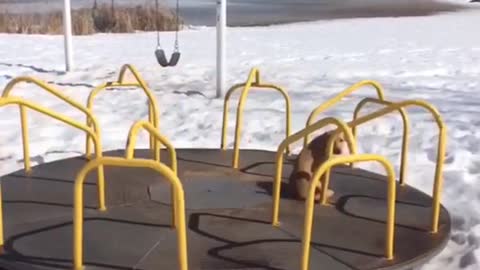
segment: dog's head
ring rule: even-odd
[[[334,141],[333,154],[338,155],[346,155],[350,154],[350,152],[348,144],[345,138],[345,134],[342,132],[336,132],[333,131],[329,132],[329,137],[334,136],[335,136]]]
[[[329,131],[313,139],[309,145],[309,149],[313,152],[316,159],[322,159],[329,154],[327,152],[328,141],[334,136],[333,149],[333,155],[349,155],[350,153],[349,147],[347,142],[345,138],[346,138],[345,134],[342,132],[333,131]]]

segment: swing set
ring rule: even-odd
[[[176,66],[179,60],[181,55],[179,49],[178,35],[179,27],[179,0],[176,0],[175,23],[176,27],[175,36],[174,46],[174,50],[172,54],[168,60],[165,53],[165,52],[161,45],[160,40],[159,25],[159,21],[158,17],[159,13],[159,7],[158,0],[155,0],[156,18],[157,43],[157,48],[156,46],[155,54],[158,64],[163,67]]]

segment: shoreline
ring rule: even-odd
[[[263,26],[328,20],[362,18],[397,17],[428,16],[442,13],[455,12],[470,9],[470,5],[430,0],[363,0],[356,3],[345,3],[341,4],[335,3],[316,3],[294,4],[288,3],[280,4],[275,6],[268,3],[246,4],[247,5],[236,4],[235,1],[227,7],[228,27],[235,27]],[[216,17],[216,8],[214,4],[211,5],[188,6],[181,9],[180,16],[184,19],[185,23],[194,26],[214,26]]]
[[[340,2],[329,0],[229,0],[227,5],[228,27],[243,27],[277,25],[304,22],[357,18],[401,17],[424,16],[429,16],[437,14],[466,10],[480,6],[473,3],[459,3],[437,0],[361,0]],[[184,21],[186,26],[216,26],[216,2],[207,0],[180,0],[180,16]],[[35,2],[0,3],[0,12],[7,10],[14,13],[47,12],[35,8],[47,0],[39,0]],[[47,6],[42,6],[50,11],[61,8],[61,2],[51,2]],[[74,9],[89,7],[89,1],[75,2]],[[174,11],[176,0],[164,0],[163,4]],[[119,6],[132,5],[126,0],[116,0]]]

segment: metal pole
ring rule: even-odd
[[[71,5],[70,0],[64,0],[64,12],[63,16],[64,32],[64,40],[65,52],[66,70],[67,72],[72,70],[73,68],[73,60],[72,37],[71,16]]]
[[[225,36],[226,32],[226,0],[217,0],[217,86],[216,93],[217,98],[223,97],[223,93],[225,86],[225,72],[226,68],[225,55],[226,50],[225,46],[226,40]]]

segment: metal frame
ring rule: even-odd
[[[398,111],[402,117],[403,125],[402,149],[401,154],[401,161],[400,168],[399,181],[401,185],[405,185],[406,171],[408,160],[407,161],[409,141],[410,125],[410,121],[405,109],[399,107]],[[369,103],[374,103],[384,105],[390,105],[395,102],[385,100],[381,100],[373,98],[365,98],[359,102],[355,108],[352,121],[354,122],[357,118],[362,108]],[[352,131],[355,141],[357,138],[357,127],[356,125],[352,127]]]
[[[409,119],[404,109],[402,108],[397,109],[402,117],[403,122],[404,126],[402,139],[402,143],[400,176],[399,181],[401,185],[405,185],[405,179],[407,163],[408,148],[409,140],[408,136],[409,132]],[[375,103],[385,105],[390,105],[395,103],[389,101],[372,98],[365,98],[357,104],[356,108],[355,108],[352,121],[356,120],[361,109],[368,103]],[[327,143],[327,149],[329,157],[332,156],[333,152],[334,142],[337,134],[330,137]],[[329,184],[331,170],[327,169],[325,176],[325,186]],[[327,190],[323,189],[321,197],[321,204],[326,205],[326,194]],[[357,141],[356,132],[356,124],[352,128],[352,133],[355,141]],[[351,163],[352,168],[353,167],[354,163]]]
[[[156,161],[144,159],[133,159],[114,157],[101,157],[90,161],[83,167],[76,177],[74,191],[74,211],[73,244],[73,264],[75,270],[83,270],[83,184],[88,173],[92,170],[100,166],[114,166],[136,168],[149,168],[164,176],[171,183],[173,192],[172,197],[175,198],[175,204],[172,206],[174,214],[177,233],[177,243],[179,270],[188,270],[187,245],[185,213],[185,204],[184,191],[181,183],[179,179],[172,169],[161,163]]]
[[[283,169],[283,153],[286,148],[291,144],[303,138],[307,135],[319,129],[331,124],[336,125],[338,129],[345,133],[347,142],[349,147],[352,154],[357,154],[357,146],[350,129],[345,122],[336,118],[331,117],[325,118],[291,135],[282,141],[278,148],[276,155],[276,171],[274,181],[273,195],[272,197],[273,201],[272,212],[272,226],[279,226],[279,207],[280,201],[281,181]],[[326,190],[325,188],[322,190]]]
[[[128,143],[126,149],[126,158],[130,159],[134,158],[134,152],[138,135],[141,129],[146,130],[150,135],[154,137],[154,139],[162,143],[167,149],[169,153],[171,162],[171,169],[177,174],[177,157],[175,149],[172,143],[165,136],[161,135],[157,129],[149,122],[144,120],[139,120],[133,124],[128,134]]]
[[[385,157],[379,155],[367,154],[360,154],[356,155],[334,157],[325,162],[313,175],[308,196],[305,203],[305,211],[304,232],[302,240],[302,247],[301,270],[308,270],[309,257],[312,228],[315,193],[316,184],[320,181],[320,177],[328,170],[332,167],[343,163],[347,163],[371,161],[376,161],[382,164],[386,170],[388,181],[388,194],[387,201],[388,207],[386,227],[385,258],[389,260],[393,260],[395,219],[395,202],[396,196],[395,175],[393,167]],[[326,184],[323,189],[329,189]]]
[[[440,197],[443,184],[443,168],[446,151],[446,140],[447,132],[446,127],[439,112],[434,106],[427,102],[419,100],[406,100],[388,105],[384,108],[356,119],[347,124],[352,128],[400,109],[412,106],[421,107],[431,113],[438,127],[439,131],[438,147],[433,188],[432,195],[433,199],[432,204],[431,227],[431,233],[438,233],[438,227],[440,211]],[[329,179],[325,179],[326,183]]]
[[[308,126],[315,122],[315,120],[319,114],[330,108],[339,102],[345,97],[365,86],[372,86],[376,90],[377,94],[379,100],[384,100],[384,90],[380,83],[372,80],[365,80],[354,84],[341,92],[334,97],[328,100],[312,110],[306,122],[306,126]],[[309,143],[309,135],[307,135],[304,140],[304,147]]]
[[[88,110],[93,111],[93,101],[97,94],[103,90],[110,88],[119,87],[136,87],[141,88],[147,97],[149,102],[149,121],[155,128],[159,129],[159,113],[158,104],[154,95],[147,85],[144,81],[135,67],[129,64],[124,64],[121,68],[118,78],[116,82],[107,82],[100,85],[94,88],[90,93],[87,102],[87,106]],[[155,155],[155,160],[160,161],[159,151],[160,147],[157,143],[152,134],[150,134],[150,149]],[[137,82],[135,83],[125,83],[124,80],[125,74],[128,69],[134,76]],[[87,136],[86,141],[86,150],[87,156],[90,155],[91,149],[89,138]],[[87,125],[89,126],[92,124],[87,120]]]
[[[46,91],[50,93],[74,107],[86,114],[87,119],[91,124],[96,135],[100,140],[101,138],[100,130],[99,126],[98,121],[91,111],[79,103],[75,101],[67,96],[61,93],[61,91],[55,88],[40,80],[33,77],[24,76],[20,76],[13,79],[6,85],[2,93],[2,98],[6,98],[12,96],[12,92],[18,84],[23,83],[33,83],[41,89]],[[31,172],[29,148],[27,143],[28,139],[28,133],[27,126],[26,113],[22,105],[20,110],[22,122],[22,136],[24,147],[24,164],[26,172],[29,173]],[[87,158],[90,158],[88,153],[86,153]],[[87,138],[91,137],[87,132]]]
[[[175,175],[178,175],[177,162],[177,155],[175,149],[173,145],[167,138],[160,134],[156,128],[152,124],[147,121],[143,120],[139,120],[133,124],[129,132],[128,137],[128,143],[126,149],[125,157],[130,160],[134,158],[134,153],[136,142],[136,140],[141,129],[145,130],[158,141],[165,145],[170,156],[171,164],[171,168]],[[174,227],[176,226],[175,219],[176,221],[175,215],[176,211],[172,211],[172,226]],[[176,209],[176,200],[172,195],[171,199],[171,203]],[[171,194],[175,195],[175,193],[172,186]]]
[[[45,108],[35,103],[16,97],[4,97],[0,99],[0,107],[12,104],[20,105],[22,126],[26,125],[26,107],[48,116],[85,132],[91,137],[94,142],[96,155],[97,159],[102,157],[102,148],[101,141],[92,129],[76,121],[55,112],[47,108]],[[105,211],[105,196],[104,171],[103,166],[98,166],[98,182],[97,186],[98,192],[99,208],[101,211]],[[0,199],[0,246],[3,246],[3,223],[1,210],[2,208],[2,202]],[[24,133],[25,129],[22,129],[22,133],[24,148],[28,146],[28,135]]]
[[[344,97],[350,94],[364,86],[373,86],[376,90],[379,99],[367,98],[361,101],[357,106],[354,113],[354,120],[347,124],[353,129],[353,134],[356,134],[356,126],[385,115],[396,110],[399,111],[404,122],[404,128],[402,148],[402,156],[400,176],[400,184],[405,186],[405,181],[407,161],[409,124],[409,120],[405,113],[404,108],[410,106],[422,107],[431,113],[437,124],[439,131],[439,135],[437,157],[434,180],[432,195],[433,199],[432,205],[431,228],[432,233],[438,232],[438,227],[440,211],[440,198],[443,182],[442,174],[446,150],[446,127],[437,109],[432,105],[427,102],[418,100],[410,100],[399,102],[385,101],[383,87],[377,82],[369,80],[365,80],[357,83],[351,86],[339,94],[312,110],[307,121],[306,127],[310,126],[316,117],[322,112],[338,103]],[[386,107],[364,116],[357,118],[360,109],[368,102],[373,102],[386,105]],[[325,183],[329,184],[330,172],[328,168],[325,175]],[[328,146],[331,155],[334,138],[329,139]],[[305,135],[304,146],[308,145],[309,139],[309,133]],[[326,196],[323,196],[327,189],[324,189],[322,195],[322,204],[326,204]]]
[[[281,87],[271,84],[265,84],[260,81],[260,71],[256,68],[252,68],[250,72],[247,80],[245,83],[237,84],[231,87],[226,94],[224,101],[223,117],[221,141],[221,149],[226,150],[226,138],[228,118],[228,112],[229,108],[228,103],[231,96],[237,89],[242,89],[238,104],[236,116],[234,148],[232,167],[238,170],[239,162],[239,149],[241,129],[243,124],[243,112],[247,96],[252,87],[275,90],[281,93],[285,100],[286,108],[286,137],[290,136],[291,128],[291,100],[286,91]],[[285,153],[289,154],[289,148],[287,148]]]

